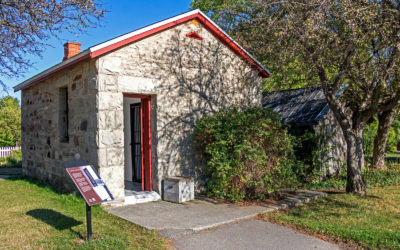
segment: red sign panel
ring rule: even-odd
[[[82,166],[78,167],[71,167],[66,169],[68,173],[88,205],[91,206],[106,201],[113,200],[113,197],[104,183],[96,174],[91,166]]]

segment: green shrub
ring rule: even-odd
[[[366,180],[367,187],[375,187],[379,186],[381,187],[395,185],[400,185],[400,172],[398,166],[390,168],[386,170],[373,170],[366,168],[363,171],[363,175],[365,182]],[[306,184],[305,187],[315,189],[345,189],[346,185],[346,171],[342,171],[341,175],[337,176],[333,176],[317,183]]]
[[[397,170],[390,169],[386,170],[368,170],[364,171],[364,177],[366,181],[367,186],[372,187],[379,186],[383,187],[384,186],[396,185],[400,185],[400,172]]]
[[[278,194],[279,189],[292,186],[297,182],[293,168],[294,162],[292,142],[285,127],[281,124],[279,116],[271,110],[255,107],[240,111],[236,108],[222,111],[202,117],[195,125],[194,141],[202,149],[207,158],[207,165],[206,169],[209,177],[206,183],[208,196],[237,202],[246,199],[258,199],[262,200]]]
[[[18,167],[22,167],[22,152],[19,148],[19,150],[15,150],[11,152],[11,154],[6,157],[2,158],[0,158],[0,167],[3,168],[9,168],[13,167],[14,168]]]

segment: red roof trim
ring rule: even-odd
[[[199,20],[205,27],[211,33],[241,58],[249,62],[254,69],[260,71],[259,75],[263,77],[269,77],[269,74],[252,58],[245,52],[235,43],[215,26],[211,23],[199,13],[194,14],[167,24],[163,25],[151,30],[147,31],[135,36],[126,39],[103,48],[94,52],[90,53],[90,57],[94,58],[104,54],[110,52],[123,46],[141,39],[145,38],[154,34],[190,20],[195,19]]]
[[[57,72],[69,67],[75,64],[90,58],[90,55],[88,54],[76,60],[70,62],[57,69],[53,71],[48,72],[48,73],[41,76],[22,88],[21,89],[27,88],[28,87],[50,76],[56,73]]]
[[[159,32],[175,26],[179,24],[183,23],[194,18],[200,14],[194,14],[189,16],[188,16],[178,20],[166,24],[153,29],[142,33],[113,44],[106,47],[90,53],[91,58],[94,58],[106,53],[110,52],[123,46],[152,35]]]
[[[84,60],[98,57],[106,53],[108,53],[121,47],[152,35],[170,28],[193,19],[196,19],[204,25],[204,27],[229,48],[237,55],[241,58],[245,60],[250,63],[253,68],[259,71],[259,75],[263,77],[269,77],[268,71],[264,68],[253,58],[248,54],[245,51],[223,32],[205,17],[200,13],[196,13],[160,26],[120,41],[100,49],[92,52],[68,63],[59,68],[53,70],[34,80],[28,84],[17,89],[15,91],[25,88],[42,80],[45,78],[73,65]]]

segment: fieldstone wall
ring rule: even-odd
[[[321,171],[323,171],[323,176],[329,176],[338,174],[342,169],[346,160],[346,152],[347,148],[345,139],[341,128],[339,124],[336,120],[332,111],[329,111],[327,115],[316,125],[314,127],[315,132],[319,137],[319,141],[320,157],[322,160]]]
[[[64,163],[69,160],[73,159],[76,153],[80,154],[80,159],[87,161],[97,167],[98,158],[96,143],[96,134],[97,124],[96,109],[97,75],[95,65],[93,61],[87,61],[79,63],[70,69],[61,71],[41,82],[22,90],[22,145],[23,159],[22,166],[24,175],[38,179],[68,190],[74,190],[73,184],[66,172],[64,168]],[[69,121],[69,142],[60,142],[59,128],[60,114],[59,110],[60,104],[60,88],[68,87]]]
[[[100,57],[95,63],[98,70],[98,91],[96,99],[98,103],[98,135],[99,149],[98,154],[100,175],[106,182],[116,197],[122,197],[124,185],[124,156],[123,93],[130,93],[151,95],[152,109],[151,113],[153,190],[161,193],[161,182],[164,177],[175,176],[195,177],[196,191],[201,189],[204,179],[204,160],[192,142],[193,125],[203,114],[214,112],[225,107],[256,105],[261,105],[262,80],[258,73],[249,66],[205,29],[201,24],[192,21],[180,25],[124,47]],[[185,36],[192,32],[196,32],[204,39],[199,41]]]

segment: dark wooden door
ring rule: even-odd
[[[142,182],[142,159],[141,136],[141,126],[142,128],[141,121],[141,106],[140,102],[135,104],[131,104],[130,106],[131,140],[131,145],[132,167],[132,181],[137,182]]]

